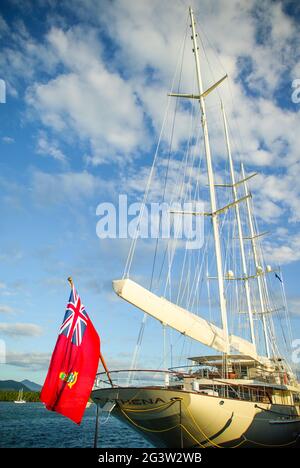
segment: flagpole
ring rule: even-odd
[[[69,279],[67,279],[70,284],[71,289],[73,289],[73,280],[71,276],[69,277],[67,278]]]
[[[112,380],[104,359],[101,352],[100,353],[100,360],[106,373],[110,383],[113,388],[114,386]]]
[[[99,403],[96,403],[96,419],[95,424],[94,443],[94,448],[97,448],[98,437],[99,419]],[[110,383],[113,388],[114,386],[104,359],[100,351],[100,360],[106,373]]]

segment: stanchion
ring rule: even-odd
[[[180,409],[180,434],[181,448],[183,448],[183,441],[182,424],[182,400],[180,397],[179,401]]]
[[[170,400],[177,401],[178,401],[179,405],[179,418],[180,436],[180,448],[183,448],[183,440],[182,423],[182,398],[180,397],[175,397]]]

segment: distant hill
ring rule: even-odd
[[[31,391],[24,383],[15,381],[13,380],[4,380],[0,381],[0,390],[5,391],[17,391],[23,388],[24,392],[29,391]]]
[[[42,386],[33,382],[29,380],[26,379],[22,381],[21,384],[25,385],[29,390],[39,392],[42,388]]]

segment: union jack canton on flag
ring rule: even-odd
[[[60,328],[59,334],[62,334],[68,337],[72,330],[71,342],[76,346],[80,346],[87,326],[88,317],[84,306],[81,302],[81,300],[75,288],[72,288],[70,297],[67,305],[65,314],[63,322]]]

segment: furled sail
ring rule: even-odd
[[[191,338],[196,340],[220,352],[225,352],[226,346],[224,333],[222,329],[204,319],[173,303],[162,297],[158,296],[130,279],[113,280],[113,287],[116,294],[128,302],[132,304],[162,323],[171,327]],[[229,338],[230,345],[240,353],[249,356],[262,363],[267,364],[265,358],[257,356],[254,345],[250,342],[240,337],[231,334]]]
[[[198,341],[221,352],[225,351],[225,342],[223,330],[212,324],[200,317],[178,306],[164,298],[158,296],[130,279],[114,280],[113,287],[116,294],[161,322]]]

